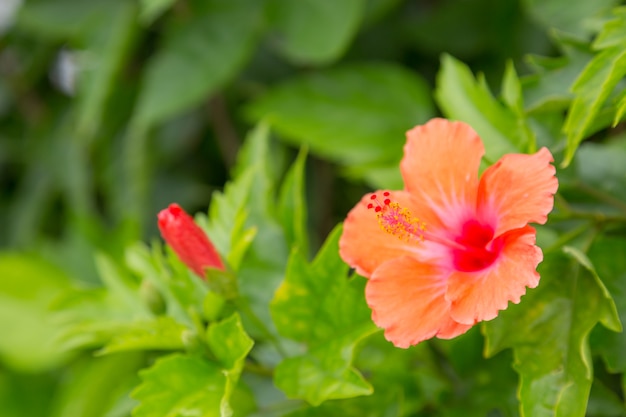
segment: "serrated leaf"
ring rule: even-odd
[[[142,383],[130,395],[141,403],[133,411],[133,417],[193,416],[198,417],[221,417],[221,403],[226,390],[226,377],[217,365],[198,357],[176,354],[161,358],[150,368],[140,372]]]
[[[275,382],[288,396],[305,399],[315,405],[332,398],[347,398],[371,393],[371,387],[351,365],[353,351],[356,344],[363,338],[377,330],[371,322],[369,309],[364,301],[364,282],[360,277],[347,278],[348,267],[338,255],[338,240],[342,229],[338,226],[331,234],[312,263],[308,263],[296,249],[292,254],[287,267],[286,278],[278,289],[270,307],[276,327],[282,335],[307,344],[309,348],[308,353],[287,359],[280,363],[276,371]]]
[[[515,361],[514,366],[520,377],[520,394],[522,415],[536,417],[553,416],[584,417],[593,375],[592,364],[587,341],[590,331],[599,322],[615,330],[620,328],[613,301],[584,254],[570,248],[566,253],[547,254],[539,269],[542,278],[539,287],[526,295],[520,304],[511,306],[500,314],[499,318],[485,325],[486,342],[485,351],[487,355],[492,355],[505,348],[513,348]]]
[[[524,122],[512,111],[497,101],[491,94],[483,81],[475,79],[469,67],[449,55],[443,55],[441,67],[437,77],[437,86],[435,92],[435,97],[444,114],[449,118],[466,122],[478,133],[485,144],[486,151],[485,158],[493,163],[506,153],[525,151],[534,148],[534,138],[530,129],[526,128]]]
[[[289,247],[298,247],[302,253],[308,253],[307,212],[305,197],[304,181],[306,157],[307,153],[305,150],[301,150],[298,155],[292,166],[285,176],[280,191],[277,207],[278,217],[282,224],[286,238]]]
[[[346,49],[359,28],[364,8],[364,0],[346,0],[339,2],[332,0],[303,0],[296,2],[289,0],[274,0],[270,2],[271,8],[272,26],[280,33],[279,46],[284,55],[293,62],[305,64],[325,64],[339,58]]]
[[[248,336],[243,327],[239,314],[235,313],[228,318],[220,322],[211,324],[207,330],[206,338],[207,342],[213,353],[227,370],[232,370],[241,366],[245,358],[254,345],[254,341]]]
[[[286,359],[277,366],[274,379],[276,385],[286,393],[288,397],[305,399],[312,405],[318,405],[327,400],[349,398],[371,394],[373,390],[371,386],[355,368],[351,365],[355,343],[376,330],[369,326],[363,326],[363,328],[339,338],[332,339],[326,343],[310,351],[306,354]]]
[[[588,64],[578,78],[572,88],[575,98],[571,105],[563,130],[567,135],[567,142],[563,166],[567,166],[571,161],[579,145],[598,116],[601,108],[618,83],[626,73],[626,51],[621,47],[615,47],[604,50],[596,55]]]
[[[177,22],[165,35],[165,43],[151,61],[143,81],[133,121],[134,131],[141,131],[173,116],[178,113],[198,104],[231,78],[250,56],[258,34],[263,3],[244,0],[212,0],[203,5],[202,11],[190,13],[188,20]]]
[[[338,240],[341,233],[341,227],[337,227],[329,236],[313,261],[310,265],[298,250],[294,251],[289,260],[284,281],[277,290],[270,306],[273,319],[279,331],[283,336],[312,345],[316,345],[366,323],[371,322],[369,309],[364,301],[362,280],[356,277],[348,279],[348,267],[338,255]]]
[[[141,321],[134,323],[123,330],[116,333],[113,337],[102,349],[97,352],[100,355],[104,355],[122,351],[143,350],[178,350],[184,348],[183,335],[187,328],[170,317],[162,316],[150,321]]]
[[[415,74],[390,64],[352,64],[296,78],[272,89],[248,108],[248,114],[255,120],[265,119],[281,134],[281,138],[295,144],[308,146],[312,153],[322,156],[345,166],[348,175],[364,179],[373,186],[390,186],[389,181],[382,182],[373,172],[380,169],[395,168],[396,176],[394,183],[400,182],[397,167],[405,140],[405,132],[415,125],[425,122],[435,114],[427,84]]]

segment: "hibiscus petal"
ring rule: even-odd
[[[478,172],[481,159],[484,153],[484,147],[479,137],[471,127],[461,122],[453,122],[443,119],[433,119],[426,124],[418,126],[407,132],[407,142],[404,148],[404,156],[400,166],[406,189],[417,199],[428,202],[438,214],[440,222],[436,227],[446,224],[455,227],[466,217],[466,209],[475,207],[476,195],[478,184]]]
[[[498,260],[490,267],[483,271],[470,273],[454,272],[449,276],[446,298],[451,304],[451,317],[459,323],[472,324],[478,321],[490,320],[496,317],[499,311],[507,308],[508,302],[519,303],[521,296],[525,294],[526,287],[535,288],[539,282],[539,275],[536,271],[536,267],[543,259],[541,249],[535,245],[535,239],[536,233],[534,228],[527,226],[505,233],[495,243],[502,247]]]
[[[372,319],[380,327],[385,329],[385,338],[398,347],[405,348],[438,335],[448,338],[456,336],[466,331],[472,326],[459,325],[450,318],[449,305],[445,298],[446,277],[436,266],[420,262],[408,255],[385,263],[376,269],[372,277],[366,285],[366,299],[373,312]]]
[[[497,219],[496,237],[506,231],[522,227],[530,223],[545,224],[547,216],[553,207],[554,197],[558,187],[558,181],[555,175],[555,167],[551,164],[553,158],[548,148],[543,148],[533,155],[519,154],[509,154],[504,156],[495,164],[485,170],[480,181],[478,195],[478,208],[482,216]]]
[[[420,248],[421,242],[408,242],[388,233],[381,228],[374,210],[367,208],[368,204],[372,203],[371,194],[367,194],[361,200],[349,213],[345,221],[342,235],[339,242],[339,250],[341,258],[361,275],[369,278],[374,270],[384,262],[397,257],[409,254]],[[392,191],[389,197],[407,209],[413,214],[418,214],[421,221],[423,213],[429,217],[430,209],[426,206],[421,205],[406,192],[402,191]],[[383,199],[383,191],[378,191],[376,194]]]

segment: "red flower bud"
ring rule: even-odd
[[[211,267],[222,270],[226,269],[225,268],[218,253],[206,234],[182,208],[177,204],[173,203],[167,208],[158,213],[158,225],[162,236],[178,256],[182,262],[186,264],[195,274],[204,279],[205,277],[205,269]]]

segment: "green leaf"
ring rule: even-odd
[[[305,399],[310,403],[316,405],[328,399],[347,398],[371,393],[371,387],[351,365],[353,351],[356,343],[376,330],[371,322],[369,309],[364,300],[364,281],[359,277],[347,278],[348,267],[338,255],[338,242],[342,229],[338,226],[331,234],[312,263],[308,263],[296,249],[292,254],[287,267],[286,278],[278,289],[270,307],[276,327],[282,335],[307,344],[309,349],[305,354],[287,359],[279,364],[276,371],[275,382],[288,396]]]
[[[607,100],[619,81],[626,75],[626,51],[621,47],[615,47],[604,50],[596,55],[585,68],[576,81],[572,88],[575,98],[571,105],[563,130],[567,135],[567,144],[563,166],[567,166],[571,161],[580,143],[585,137],[598,115],[602,106]]]
[[[305,187],[304,182],[306,157],[307,153],[303,148],[299,153],[297,158],[286,175],[281,186],[278,204],[278,217],[281,222],[286,236],[288,247],[299,247],[302,253],[308,253],[307,212],[307,208],[305,198]]]
[[[205,4],[203,10],[189,14],[188,19],[176,23],[166,32],[164,44],[151,61],[141,87],[133,122],[134,131],[141,131],[192,107],[209,98],[211,94],[235,75],[251,54],[259,32],[260,16],[262,16],[262,2],[250,2],[246,0],[212,0]]]
[[[254,342],[247,334],[243,328],[239,314],[235,313],[228,318],[220,322],[211,324],[207,330],[206,336],[208,345],[213,353],[218,359],[225,369],[231,370],[236,369],[240,370],[243,365],[243,361],[252,348]]]
[[[521,410],[523,415],[536,417],[553,416],[584,417],[588,397],[593,377],[592,363],[587,340],[591,329],[599,322],[617,332],[621,328],[613,300],[584,254],[572,248],[566,248],[563,253],[547,254],[539,269],[542,278],[539,287],[525,296],[519,305],[513,305],[501,313],[499,318],[485,325],[486,342],[485,351],[487,355],[492,355],[505,348],[513,348],[515,361],[514,366],[520,376],[520,388]]]
[[[401,184],[398,167],[405,139],[405,132],[415,125],[425,122],[435,114],[427,84],[415,74],[391,64],[352,64],[299,77],[274,88],[248,108],[248,114],[255,120],[266,120],[280,133],[282,138],[291,143],[308,146],[312,153],[329,159],[345,166],[348,175],[364,179],[371,185],[385,187]],[[377,170],[395,168],[394,185],[388,180],[382,181],[377,175]]]
[[[626,239],[616,236],[603,236],[595,241],[589,251],[589,257],[597,267],[598,271],[611,295],[615,301],[621,322],[626,324],[626,258],[617,254],[626,253]],[[601,327],[597,327],[592,334],[591,343],[592,348],[601,354],[610,371],[616,373],[626,373],[626,332],[615,333]]]
[[[446,117],[468,123],[478,133],[485,144],[486,152],[485,157],[489,162],[494,162],[507,153],[526,151],[534,147],[534,139],[529,129],[525,127],[524,121],[512,111],[500,103],[492,96],[483,79],[475,79],[468,66],[448,55],[443,55],[441,67],[437,77],[437,87],[435,91],[436,100]]]
[[[0,327],[6,335],[0,339],[0,357],[9,367],[26,372],[42,371],[58,365],[67,356],[55,340],[58,328],[51,320],[51,304],[54,299],[71,288],[68,276],[53,265],[35,257],[5,252],[0,254]]]
[[[140,372],[142,383],[130,395],[141,403],[133,411],[133,417],[193,416],[202,417],[221,417],[221,404],[226,388],[226,377],[218,366],[201,358],[176,354],[161,358],[150,368]]]
[[[332,0],[303,0],[296,2],[289,0],[271,0],[271,11],[272,25],[279,34],[279,46],[284,55],[293,62],[303,64],[326,64],[340,57],[347,48],[358,30],[363,12],[364,0],[346,0],[339,2]]]
[[[100,355],[104,355],[122,351],[143,350],[179,350],[184,348],[183,334],[187,331],[187,327],[180,324],[170,317],[162,316],[150,321],[139,321],[129,326],[124,330],[117,333],[112,338],[102,349],[97,352]]]

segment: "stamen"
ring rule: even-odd
[[[376,204],[370,203],[367,205],[368,209],[374,208],[381,229],[388,233],[393,235],[406,242],[415,241],[420,242],[424,240],[425,224],[417,218],[412,216],[411,212],[406,208],[402,207],[399,203],[393,201],[389,198],[385,198],[382,204],[375,193],[370,197]],[[391,193],[387,192],[382,193],[384,197],[389,197]]]

